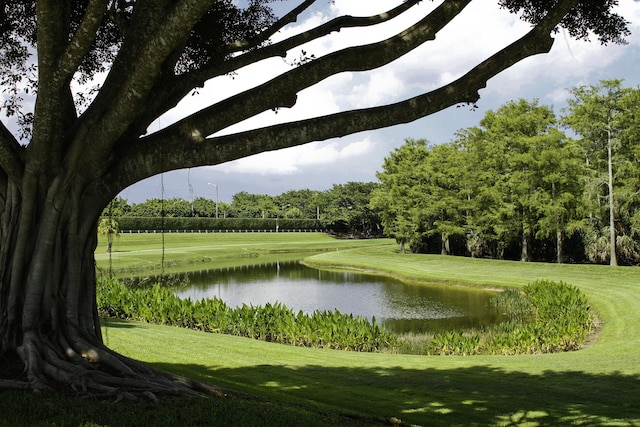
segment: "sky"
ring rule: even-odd
[[[134,203],[156,197],[215,198],[217,189],[219,201],[229,203],[236,192],[277,195],[290,190],[307,189],[323,191],[350,181],[374,182],[385,158],[408,138],[423,138],[434,144],[445,143],[454,139],[455,131],[477,125],[488,110],[495,110],[505,103],[519,98],[538,99],[541,104],[552,106],[558,115],[565,106],[569,89],[583,84],[596,84],[603,79],[623,79],[626,87],[640,87],[640,0],[620,0],[616,11],[629,21],[632,35],[627,38],[629,44],[603,46],[594,38],[589,42],[574,40],[562,31],[555,35],[556,41],[550,53],[526,59],[490,80],[474,110],[466,106],[455,106],[409,124],[359,133],[338,139],[314,142],[298,147],[260,154],[220,165],[171,172],[145,180],[123,191],[121,196]],[[267,112],[225,130],[221,134],[348,110],[395,102],[437,88],[457,78],[481,61],[528,31],[530,27],[516,16],[498,8],[496,0],[474,0],[455,20],[438,34],[437,38],[391,64],[366,73],[342,73],[300,93],[297,104],[293,108]],[[439,1],[422,1],[413,12],[374,29],[348,29],[290,52],[286,61],[280,58],[268,60],[242,69],[232,78],[227,76],[208,82],[198,95],[191,96],[152,125],[152,132],[224,97],[264,82],[289,69],[302,50],[318,57],[337,49],[384,39],[402,30],[437,5]],[[295,23],[282,30],[273,40],[279,40],[313,27],[334,17],[344,15],[365,16],[383,12],[399,4],[402,0],[322,0]],[[300,0],[274,2],[276,12],[281,13],[295,6]]]

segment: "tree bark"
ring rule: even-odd
[[[556,213],[556,262],[561,265],[563,256],[562,249],[563,232],[562,227],[561,217],[560,213]],[[555,204],[556,202],[556,187],[555,182],[552,182],[552,199]]]
[[[5,195],[0,206],[0,266],[0,313],[4,314],[0,327],[0,353],[4,355],[17,354],[25,368],[24,381],[0,381],[0,387],[21,388],[35,390],[57,390],[62,384],[67,391],[86,392],[98,395],[132,399],[139,395],[145,395],[151,398],[156,394],[196,395],[202,393],[222,393],[221,390],[154,370],[114,352],[103,345],[100,322],[96,307],[96,275],[94,257],[97,241],[97,221],[100,210],[79,206],[81,191],[62,187],[60,179],[54,179],[46,186],[36,184],[44,181],[41,176],[26,174],[22,188],[10,183],[0,193]]]
[[[614,197],[614,184],[612,152],[612,143],[611,130],[607,129],[607,135],[608,139],[607,144],[608,166],[608,187],[609,217],[610,239],[610,266],[617,266],[618,264],[616,251],[617,237],[616,239],[615,220]]]
[[[125,35],[99,94],[81,115],[76,112],[69,83],[96,37],[92,32],[100,26],[105,2],[91,0],[81,25],[70,40],[69,18],[58,1],[37,1],[38,90],[32,139],[25,149],[0,123],[0,353],[18,355],[25,368],[25,380],[18,385],[35,390],[54,389],[61,386],[81,392],[130,398],[136,395],[222,393],[220,389],[210,387],[153,370],[104,347],[96,305],[96,278],[94,256],[97,240],[97,219],[103,208],[123,189],[149,176],[180,168],[218,164],[249,155],[416,120],[455,104],[475,102],[489,79],[527,57],[549,51],[554,41],[549,35],[578,0],[559,2],[533,30],[517,41],[492,55],[455,81],[439,89],[394,104],[355,110],[218,137],[209,135],[259,113],[295,103],[297,93],[336,73],[351,70],[370,70],[386,64],[431,39],[468,4],[470,0],[446,0],[433,14],[386,41],[342,50],[293,69],[264,84],[199,111],[154,134],[145,136],[145,129],[206,77],[233,62],[237,66],[244,60],[257,59],[264,51],[273,57],[275,50],[256,48],[195,73],[177,76],[171,74],[175,62],[170,62],[210,3],[196,0],[137,2],[131,23],[132,32]],[[351,18],[319,30],[320,34],[365,22]],[[16,382],[0,381],[0,387],[16,388]],[[364,21],[374,23],[388,19],[382,15]],[[408,10],[408,5],[394,9],[398,14]],[[304,40],[297,38],[290,47],[302,45]],[[175,92],[169,85],[180,82]]]
[[[450,253],[450,247],[449,236],[445,233],[441,233],[441,255],[449,255]]]
[[[525,221],[523,221],[522,226],[522,236],[521,259],[522,262],[529,262],[531,259],[529,248],[530,236],[527,225]]]
[[[558,228],[556,232],[556,253],[557,255],[556,260],[559,265],[563,262],[563,233],[561,229],[560,230],[560,225],[558,222]]]

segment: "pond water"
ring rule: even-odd
[[[369,318],[374,317],[389,330],[399,333],[410,332],[435,332],[493,324],[500,321],[499,314],[488,306],[488,301],[496,292],[450,286],[409,284],[392,278],[360,273],[319,270],[307,267],[297,262],[192,272],[188,274],[189,286],[175,293],[182,298],[200,299],[218,297],[232,307],[280,302],[296,312],[300,310],[309,314],[316,310],[333,310]]]

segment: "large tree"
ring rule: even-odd
[[[581,136],[580,142],[589,173],[586,188],[586,208],[589,222],[584,229],[587,255],[594,262],[609,261],[610,265],[618,265],[619,254],[623,256],[625,263],[636,263],[639,257],[637,239],[638,230],[631,220],[638,210],[638,132],[639,125],[638,114],[640,89],[623,88],[621,80],[603,80],[597,85],[585,85],[574,88],[571,92],[573,96],[565,113],[564,121]]]
[[[530,32],[480,63],[458,79],[438,89],[392,104],[350,111],[236,133],[212,135],[262,112],[295,105],[298,93],[339,72],[371,70],[389,63],[429,41],[467,6],[472,0],[446,0],[405,30],[385,40],[338,50],[321,58],[303,57],[296,66],[267,82],[225,99],[212,99],[207,107],[153,133],[146,133],[153,122],[210,79],[231,74],[251,63],[280,56],[309,42],[348,27],[376,26],[403,14],[412,14],[418,0],[403,1],[385,14],[363,17],[343,16],[273,44],[268,40],[317,1],[303,0],[278,19],[268,7],[269,0],[252,0],[242,9],[229,0],[1,0],[0,69],[5,111],[17,117],[20,128],[11,132],[4,122],[0,127],[0,351],[6,359],[18,358],[25,368],[26,382],[1,381],[0,385],[43,390],[60,385],[106,394],[155,392],[180,394],[196,386],[172,379],[113,352],[103,345],[96,308],[94,254],[99,213],[121,190],[145,178],[179,168],[217,164],[253,154],[415,120],[455,104],[476,102],[487,80],[525,58],[550,51],[554,32],[562,26],[574,37],[587,38],[591,31],[603,42],[620,42],[627,32],[625,20],[611,12],[616,0],[579,0],[549,1],[499,0],[500,4],[533,24]],[[78,85],[101,84],[81,96],[73,90]],[[37,95],[31,112],[26,105],[26,92]]]
[[[482,130],[472,133],[481,139],[477,143],[495,147],[492,151],[483,155],[479,162],[484,163],[482,170],[490,172],[484,176],[491,181],[484,183],[486,187],[495,186],[501,200],[491,213],[493,226],[505,241],[520,238],[520,258],[523,262],[532,260],[531,248],[535,235],[547,235],[552,228],[557,240],[556,247],[561,258],[561,243],[566,221],[562,219],[563,206],[558,205],[558,195],[565,192],[556,174],[564,172],[568,179],[576,180],[576,175],[570,168],[560,172],[560,160],[554,157],[562,156],[569,157],[571,150],[563,148],[566,137],[554,126],[556,122],[555,114],[550,107],[538,105],[538,100],[531,102],[521,99],[516,102],[512,101],[502,106],[496,111],[489,111],[481,121]],[[541,222],[541,217],[552,215],[553,226],[549,226],[547,219]],[[547,211],[541,209],[542,205],[547,207]]]
[[[389,236],[395,238],[400,245],[400,252],[404,254],[407,243],[413,251],[420,244],[424,234],[423,205],[428,198],[424,183],[429,179],[423,175],[422,166],[427,161],[431,153],[425,140],[419,140],[407,139],[404,145],[396,149],[384,160],[383,171],[376,174],[381,184],[372,192],[370,204],[373,209],[378,211],[384,231]]]

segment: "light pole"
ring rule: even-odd
[[[219,203],[218,192],[218,185],[213,183],[208,183],[208,185],[211,185],[215,187],[216,193],[216,207],[215,214],[216,220],[218,217],[218,207]]]

